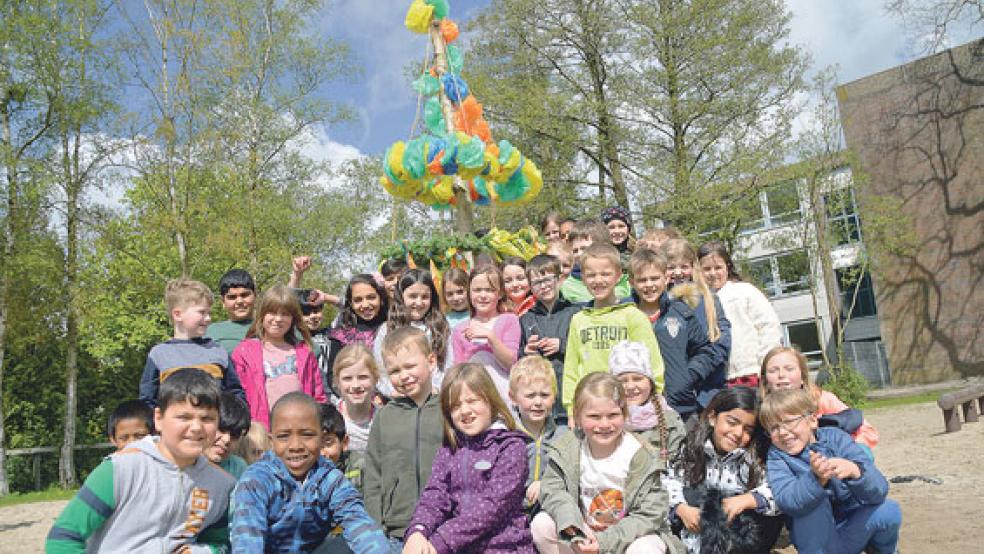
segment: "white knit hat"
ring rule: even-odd
[[[623,341],[618,343],[612,348],[609,358],[609,370],[611,374],[617,376],[624,373],[639,373],[651,378],[652,374],[650,362],[650,351],[643,343],[630,341]]]

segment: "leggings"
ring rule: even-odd
[[[532,519],[531,528],[534,543],[540,554],[571,554],[574,552],[566,542],[559,540],[555,521],[545,512],[541,512]],[[624,552],[624,554],[665,554],[666,546],[658,535],[652,534],[635,539]]]

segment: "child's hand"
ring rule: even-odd
[[[560,343],[560,338],[544,338],[538,341],[538,347],[541,354],[545,356],[553,355],[559,351]]]
[[[837,478],[842,480],[853,479],[857,479],[861,477],[861,471],[858,465],[849,460],[841,458],[829,458],[827,462],[832,471]]]
[[[833,470],[830,466],[828,459],[822,455],[814,451],[810,451],[810,460],[811,468],[819,483],[822,487],[826,487],[830,478],[835,476]]]
[[[676,506],[676,514],[681,520],[684,526],[692,533],[700,533],[700,510],[685,503],[682,503]]]
[[[584,530],[585,537],[576,539],[572,541],[571,546],[574,552],[578,554],[600,554],[600,546],[593,532],[588,529]]]
[[[476,321],[470,321],[464,332],[465,337],[470,340],[479,339],[488,339],[492,332],[490,327]]]
[[[526,499],[528,504],[531,505],[535,504],[538,500],[540,491],[541,482],[538,480],[532,483],[526,490]]]
[[[419,532],[415,532],[408,538],[402,551],[405,554],[437,554],[435,549],[428,539],[425,538],[423,534]]]
[[[757,503],[754,497],[750,492],[745,494],[729,497],[722,500],[722,506],[723,510],[727,516],[727,522],[730,524],[732,520],[746,510],[753,510],[757,507]]]
[[[539,345],[540,340],[538,335],[531,335],[527,340],[524,350],[525,354],[530,355],[540,354]]]
[[[299,256],[292,259],[292,268],[293,272],[298,274],[302,274],[308,270],[312,266],[312,261],[310,256]]]

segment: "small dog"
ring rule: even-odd
[[[738,515],[729,525],[721,503],[723,499],[720,490],[702,485],[684,488],[684,495],[688,505],[701,507],[700,533],[702,554],[768,554],[782,527],[782,517],[766,517],[755,512],[747,510]]]

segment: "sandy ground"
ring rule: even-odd
[[[887,477],[918,475],[942,479],[942,485],[936,485],[918,481],[891,485],[890,496],[902,504],[904,518],[899,549],[908,553],[922,552],[933,553],[980,552],[984,529],[984,520],[979,513],[984,487],[984,473],[981,469],[984,458],[984,422],[965,425],[960,432],[944,435],[941,412],[933,402],[919,405],[870,411],[865,415],[880,431],[881,443],[875,450],[877,465]],[[0,553],[42,552],[44,538],[54,519],[64,506],[66,502],[47,502],[0,508]],[[795,552],[790,548],[782,552]]]

